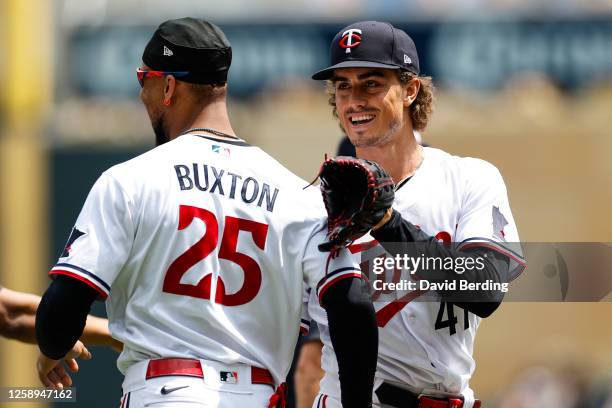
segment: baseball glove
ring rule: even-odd
[[[320,187],[328,216],[328,241],[319,245],[319,250],[334,252],[343,247],[347,246],[357,239],[365,234],[381,220],[394,201],[394,184],[390,176],[375,162],[344,156],[339,156],[335,158],[326,159],[322,165],[319,175],[321,182]]]

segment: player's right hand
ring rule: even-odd
[[[61,389],[72,386],[72,380],[62,365],[62,360],[54,360],[40,353],[37,362],[37,369],[40,381],[46,387],[50,387],[56,389]],[[76,358],[81,358],[87,360],[91,359],[92,355],[82,342],[77,341],[71,350],[65,355],[63,359],[70,371],[77,372],[79,368]]]

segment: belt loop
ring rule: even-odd
[[[453,398],[449,398],[448,401],[449,402],[448,405],[449,408],[462,408],[463,406],[463,401],[460,399]]]

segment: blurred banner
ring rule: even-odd
[[[563,88],[574,89],[587,86],[612,77],[612,19],[600,19],[553,21],[549,19],[541,21],[507,21],[428,23],[395,23],[413,37],[419,51],[422,73],[434,77],[438,85],[467,87],[488,90],[498,89],[514,77],[525,74],[546,76]],[[308,81],[311,74],[327,64],[329,44],[335,33],[350,22],[315,24],[243,24],[218,22],[232,43],[234,59],[230,73],[231,93],[235,96],[249,96],[270,85],[282,80]],[[59,62],[58,79],[67,85],[58,96],[69,94],[84,96],[134,97],[138,91],[134,70],[141,62],[142,52],[155,26],[104,26],[75,28],[65,33],[67,37],[65,57]]]

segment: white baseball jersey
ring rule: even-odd
[[[333,259],[316,249],[325,237],[322,199],[316,189],[302,190],[307,184],[261,150],[242,141],[222,140],[204,135],[187,134],[106,171],[95,183],[77,220],[64,252],[50,273],[68,275],[85,282],[106,298],[111,334],[126,345],[117,362],[120,371],[141,360],[164,357],[206,358],[229,364],[242,363],[269,369],[278,383],[283,382],[288,371],[299,332],[304,284],[325,292],[339,277],[362,276],[348,251]]]
[[[493,165],[478,159],[456,157],[435,148],[424,148],[424,159],[421,166],[407,182],[398,184],[393,207],[407,220],[418,226],[426,233],[454,246],[458,250],[479,246],[498,250],[510,259],[510,279],[515,278],[524,267],[517,230],[510,210],[505,184],[499,172]],[[417,289],[401,295],[402,302],[381,301],[381,291],[374,291],[373,296],[379,328],[379,351],[377,371],[377,384],[386,381],[405,385],[416,393],[422,390],[456,395],[463,394],[466,398],[466,407],[470,408],[473,395],[468,384],[475,367],[472,355],[476,331],[481,319],[459,307],[442,301],[434,291],[427,293],[435,298],[430,301],[417,301],[425,293]],[[316,297],[311,295],[308,310],[310,315],[319,325],[324,346],[322,365],[326,373],[321,383],[321,392],[337,399],[340,395],[336,360],[330,340],[325,314],[317,304]],[[358,261],[362,261],[360,252],[364,248],[375,246],[367,253],[370,259],[385,254],[385,250],[368,235],[351,247]],[[377,279],[392,282],[395,271],[389,271],[379,276],[369,273],[370,284]],[[371,270],[371,265],[362,264],[364,271]]]

